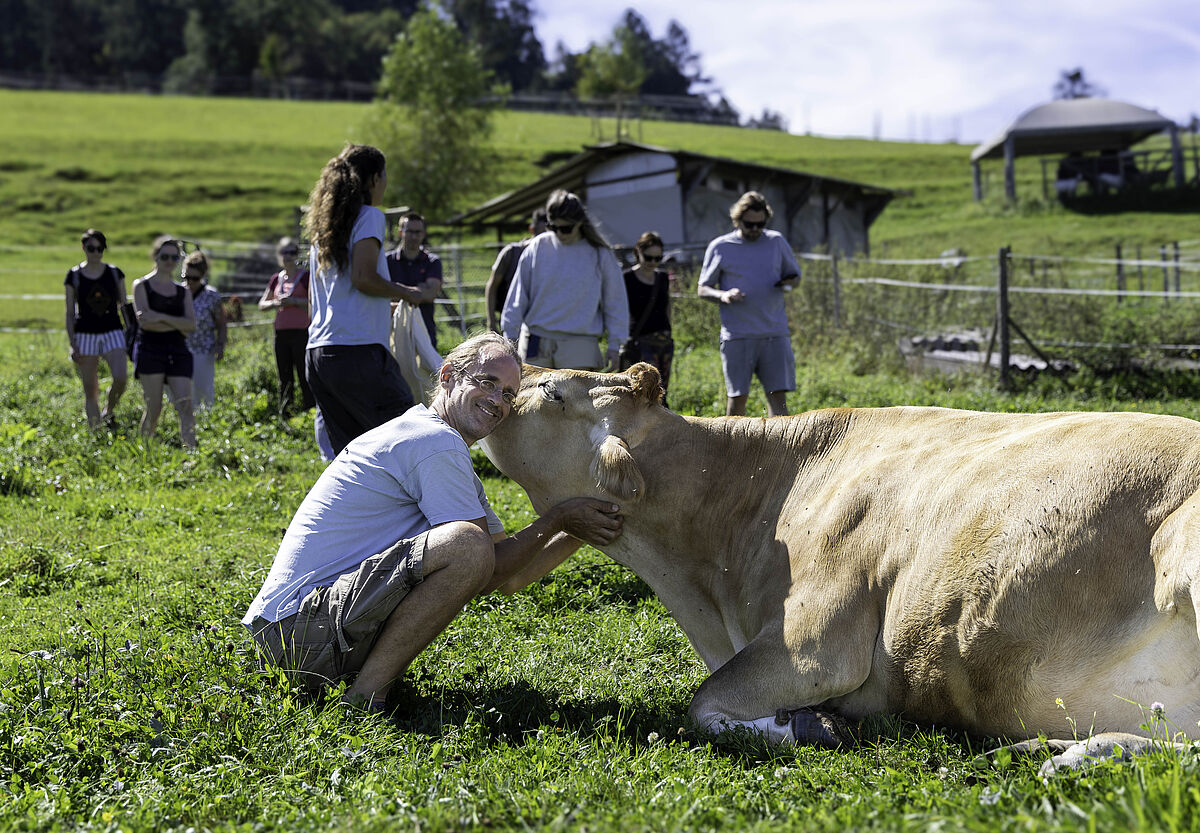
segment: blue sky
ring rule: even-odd
[[[671,18],[684,25],[708,75],[743,114],[759,114],[764,107],[783,113],[794,133],[976,143],[1001,131],[1023,111],[1048,100],[1060,70],[1079,67],[1112,98],[1148,107],[1183,124],[1200,109],[1200,0],[744,0],[591,0],[586,3],[538,0],[535,27],[550,58],[559,40],[575,51],[606,38],[627,7],[637,8],[656,37],[663,36]]]

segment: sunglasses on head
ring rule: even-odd
[[[103,246],[89,244],[84,246],[85,251],[89,253],[101,253],[105,250]]]
[[[567,234],[573,231],[579,223],[563,224],[547,223],[547,229],[555,233],[562,234]]]
[[[177,254],[159,253],[157,259],[161,261],[178,261],[181,259],[181,255]]]
[[[741,221],[741,225],[750,230],[761,229],[765,228],[766,224],[766,220],[757,222],[747,221]]]

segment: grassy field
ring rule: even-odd
[[[524,593],[476,600],[416,663],[403,682],[395,719],[366,716],[303,700],[272,674],[260,674],[238,619],[259,584],[290,515],[319,471],[308,418],[277,423],[268,343],[262,331],[239,330],[218,376],[218,406],[199,420],[200,451],[184,453],[171,416],[164,417],[161,440],[146,444],[136,439],[136,391],[122,403],[115,433],[92,435],[84,428],[76,383],[65,361],[48,359],[49,337],[0,336],[0,598],[5,608],[6,647],[0,679],[0,830],[201,830],[763,830],[1195,830],[1200,814],[1195,755],[1159,756],[1042,783],[1035,760],[974,761],[986,741],[883,718],[863,724],[864,744],[847,752],[801,749],[770,752],[746,740],[717,743],[689,728],[685,707],[705,671],[667,612],[638,578],[589,548]],[[925,403],[1004,410],[1131,408],[1200,416],[1195,400],[1133,401],[1034,383],[1018,394],[998,395],[988,381],[910,380],[890,372],[864,372],[851,345],[803,361],[792,407]],[[720,404],[719,368],[712,348],[682,355],[676,384],[682,408],[711,414]],[[487,492],[509,530],[528,522],[532,512],[520,489],[489,472],[481,457]]]
[[[719,743],[690,729],[686,704],[706,672],[678,628],[641,580],[589,548],[523,593],[474,601],[404,677],[394,720],[347,713],[330,704],[305,701],[273,675],[259,673],[239,618],[258,587],[294,509],[320,471],[308,416],[281,423],[274,417],[275,374],[265,327],[235,329],[217,380],[217,407],[198,419],[199,452],[185,453],[169,411],[153,443],[136,437],[141,393],[133,382],[112,433],[90,434],[60,333],[0,334],[0,603],[4,605],[5,645],[0,668],[0,830],[554,830],[1055,831],[1200,829],[1196,754],[1162,755],[1042,782],[1036,760],[975,761],[987,741],[881,716],[862,725],[863,745],[845,753],[811,749],[768,751],[745,739]],[[96,224],[110,233],[117,262],[136,275],[150,236],[164,229],[213,239],[270,240],[288,225],[322,163],[353,131],[358,105],[0,92],[0,275],[4,292],[57,292],[81,228]],[[930,254],[957,244],[982,251],[1004,242],[1105,252],[1112,240],[1196,238],[1196,214],[1074,216],[1055,206],[970,205],[967,147],[845,141],[647,122],[642,141],[786,165],[913,191],[886,211],[872,238],[896,254]],[[1007,411],[1137,409],[1200,418],[1196,383],[1157,386],[1144,376],[1021,379],[1013,392],[999,393],[991,378],[909,378],[887,337],[798,325],[799,388],[788,400],[792,409],[919,403]],[[715,415],[724,406],[712,306],[680,306],[672,406],[684,414]],[[591,139],[589,120],[505,114],[500,118],[501,191],[536,176],[541,155],[575,148]],[[491,503],[511,531],[533,518],[525,495],[477,457]],[[4,301],[0,322],[59,326],[61,304],[44,313]],[[754,392],[749,411],[764,413],[762,394]]]
[[[61,274],[78,259],[78,234],[91,225],[109,234],[112,260],[133,276],[148,270],[147,245],[159,232],[206,240],[271,241],[294,227],[296,206],[303,203],[322,165],[348,139],[355,139],[365,104],[5,91],[0,94],[0,269],[5,293],[55,294],[61,290]],[[837,139],[647,120],[634,128],[634,138],[647,143],[791,168],[903,190],[871,229],[873,255],[929,257],[951,247],[986,255],[1009,243],[1021,252],[1112,255],[1116,242],[1156,250],[1159,243],[1200,238],[1200,208],[1079,214],[1040,200],[1040,169],[1034,159],[1018,164],[1020,204],[1010,208],[997,198],[999,166],[990,165],[991,197],[981,205],[971,201],[969,146]],[[490,190],[469,197],[470,205],[527,183],[544,172],[544,163],[598,139],[589,118],[502,112],[496,118],[495,148],[499,161]],[[59,326],[59,308],[46,302],[16,300],[0,309],[0,325]]]

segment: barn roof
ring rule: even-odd
[[[894,190],[838,178],[818,175],[795,170],[627,141],[586,145],[581,152],[553,168],[540,178],[522,187],[496,197],[457,215],[448,220],[451,225],[524,225],[534,210],[543,206],[550,192],[559,188],[575,192],[585,191],[587,173],[599,163],[630,153],[649,152],[671,155],[679,166],[696,163],[718,163],[723,170],[740,170],[763,182],[784,181],[800,179],[821,184],[827,192],[840,195],[852,194],[867,204],[867,219],[868,225],[898,193]]]
[[[1011,136],[1014,141],[1015,155],[1055,155],[1069,152],[1127,148],[1147,137],[1171,127],[1172,121],[1151,110],[1128,103],[1099,98],[1078,98],[1053,101],[1030,109],[1017,118],[1008,128],[989,141],[979,145],[971,154],[971,162],[993,158],[1003,158],[1005,141]]]

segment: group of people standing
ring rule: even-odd
[[[226,340],[226,321],[219,294],[206,283],[209,266],[206,256],[197,250],[184,258],[182,243],[168,236],[158,237],[150,249],[153,269],[133,284],[133,304],[127,304],[124,272],[103,260],[108,240],[101,230],[89,229],[80,237],[85,259],[67,272],[64,282],[69,354],[83,385],[87,420],[90,427],[112,426],[116,407],[127,386],[127,357],[134,362],[134,374],[142,386],[144,406],[139,430],[147,437],[156,431],[165,391],[178,413],[182,444],[195,447],[193,399],[201,408],[213,404],[215,363],[223,356]],[[103,410],[100,405],[99,363],[102,358],[109,367],[111,383]]]
[[[610,248],[594,226],[577,195],[557,190],[530,220],[530,238],[503,248],[495,261],[485,291],[489,327],[517,342],[521,360],[547,368],[624,369],[639,361],[649,362],[659,370],[664,390],[668,389],[674,354],[670,317],[670,277],[662,268],[665,243],[657,232],[644,232],[633,247],[634,265],[622,273]],[[747,191],[730,209],[733,230],[711,241],[706,251],[697,288],[699,296],[721,304],[720,350],[727,392],[726,415],[744,415],[752,379],[757,377],[765,388],[770,416],[787,414],[786,393],[795,389],[795,368],[784,296],[800,277],[800,267],[784,235],[766,228],[773,211],[761,192]],[[599,352],[600,335],[607,334],[607,357]]]

